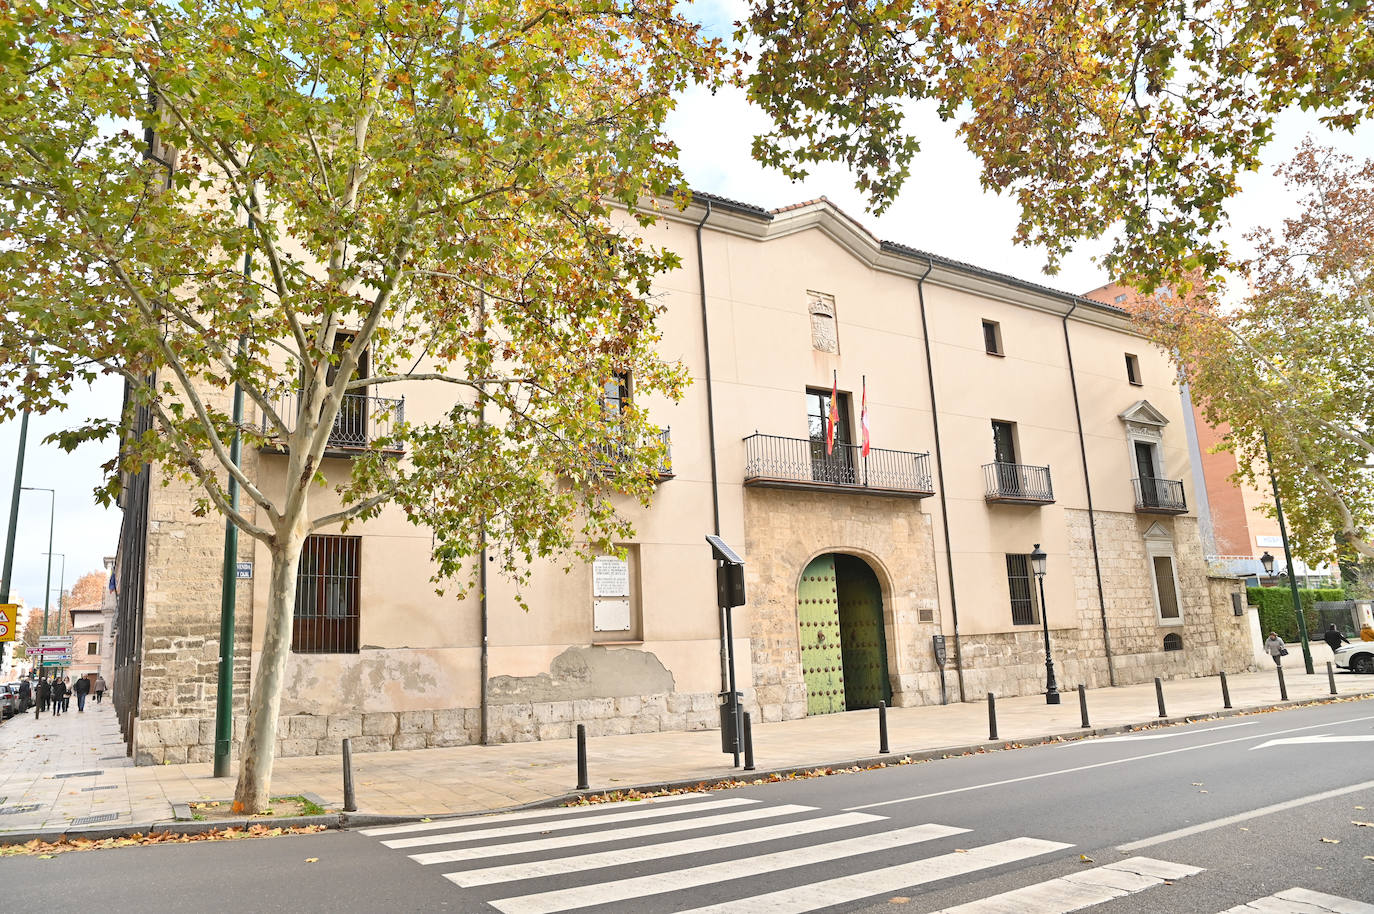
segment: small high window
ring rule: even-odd
[[[293,620],[292,651],[298,653],[359,653],[359,554],[360,538],[356,536],[312,535],[305,541],[300,560]]]
[[[89,642],[87,646],[87,651],[88,655],[98,655],[99,651],[99,646],[97,642]]]
[[[1163,640],[1163,651],[1181,651],[1183,648],[1182,636],[1177,633],[1170,633],[1165,636]]]
[[[1020,554],[1006,554],[1006,563],[1013,625],[1034,625],[1039,623],[1039,619],[1031,566],[1028,555]]]
[[[1126,371],[1129,383],[1138,386],[1142,386],[1138,356],[1127,353],[1125,355]]]
[[[1119,305],[1124,303],[1128,296],[1124,293],[1119,293],[1114,298],[1114,303]]]
[[[999,323],[983,319],[982,324],[985,350],[988,354],[999,355],[1004,355]]]

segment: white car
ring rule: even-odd
[[[1357,641],[1351,644],[1343,645],[1334,651],[1334,662],[1336,666],[1357,673],[1374,673],[1374,642]]]

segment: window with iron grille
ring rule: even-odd
[[[1028,555],[1020,554],[1005,554],[1013,624],[1019,625],[1033,625],[1039,622],[1030,560]]]
[[[359,562],[360,538],[355,536],[315,535],[307,538],[300,559],[293,623],[292,651],[299,653],[357,653],[359,649]]]

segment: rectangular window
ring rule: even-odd
[[[297,653],[359,653],[359,566],[360,538],[355,536],[313,535],[307,538],[300,558],[293,623],[292,650]]]
[[[1124,293],[1119,293],[1114,298],[1114,303],[1118,305],[1124,304],[1128,296]]]
[[[344,393],[328,442],[331,447],[359,448],[366,447],[371,439],[369,424],[369,400],[366,388],[358,388]],[[333,359],[326,373],[326,385],[332,385],[337,377],[339,361],[353,342],[355,335],[350,332],[338,332],[335,337]],[[353,379],[369,377],[369,354],[365,349],[360,355],[359,363],[353,374]]]
[[[1138,357],[1129,353],[1125,355],[1126,370],[1129,383],[1138,386],[1142,385],[1140,373]]]
[[[1032,570],[1028,555],[1020,554],[1006,554],[1007,574],[1013,623],[1017,625],[1034,625],[1039,623]]]
[[[834,447],[827,455],[827,441],[831,403],[831,391],[827,389],[807,389],[806,395],[809,441],[813,480],[841,484],[852,484],[856,483],[854,452],[850,430],[850,398],[848,393],[839,393],[836,403],[837,409]]]
[[[1174,575],[1173,560],[1171,556],[1157,555],[1151,557],[1158,601],[1159,616],[1163,620],[1180,620],[1180,612]]]
[[[988,354],[1003,355],[1002,342],[1000,332],[1000,325],[996,322],[983,319],[982,324],[985,350]]]
[[[97,642],[90,642],[87,646],[87,655],[98,655],[99,651],[99,646]]]
[[[612,377],[603,384],[602,403],[607,419],[616,420],[630,404],[630,377],[628,372],[614,372]]]

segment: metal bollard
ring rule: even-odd
[[[585,726],[579,723],[576,730],[577,752],[577,784],[576,789],[581,790],[589,789],[589,785]]]
[[[752,729],[751,716],[749,712],[743,712],[744,770],[751,771],[755,770],[754,754],[752,740]]]
[[[989,726],[989,740],[994,741],[998,739],[998,735],[996,717],[996,712],[995,697],[994,693],[989,692],[987,695]]]
[[[1090,728],[1091,726],[1088,713],[1085,688],[1084,684],[1079,684],[1077,688],[1079,700],[1081,716],[1081,728]]]
[[[1220,671],[1220,678],[1223,701],[1223,707],[1231,710],[1232,706],[1228,685],[1226,671]]]
[[[1338,695],[1334,673],[1334,667],[1332,662],[1327,662],[1326,664],[1329,682],[1329,691],[1331,695]]]
[[[1281,665],[1276,667],[1280,691],[1280,696],[1281,700],[1285,701],[1289,700],[1287,691],[1285,678],[1282,666]]]
[[[1155,677],[1154,681],[1157,699],[1158,710],[1160,718],[1166,718],[1167,716],[1161,678]]]
[[[357,808],[351,764],[351,738],[343,738],[342,744],[343,785],[344,795],[344,812],[356,812]]]
[[[889,746],[887,722],[887,709],[884,701],[880,701],[878,706],[879,738],[879,754],[888,754],[890,751]]]

